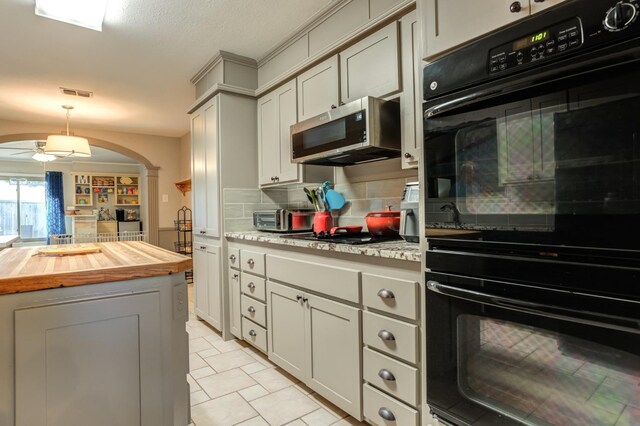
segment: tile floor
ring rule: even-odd
[[[189,334],[190,364],[190,372],[187,378],[191,388],[192,421],[195,426],[230,426],[234,425],[257,426],[261,425],[322,426],[334,425],[341,426],[364,424],[352,418],[273,364],[260,352],[244,342],[236,340],[224,342],[220,335],[202,321],[197,320],[190,305],[190,317],[186,327]]]

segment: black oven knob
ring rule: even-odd
[[[624,30],[635,21],[638,15],[638,10],[635,3],[621,1],[615,5],[615,6],[608,10],[603,23],[606,30],[613,32]]]

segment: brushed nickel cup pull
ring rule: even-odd
[[[252,259],[249,259],[247,262],[248,265],[253,266],[255,263],[256,262]]]
[[[247,286],[248,288],[252,290],[255,289],[255,284],[252,282],[250,282]]]
[[[394,299],[395,297],[394,293],[390,290],[386,289],[382,289],[376,294],[380,297],[384,299]]]
[[[255,337],[257,335],[255,331],[254,330],[250,330],[249,333],[249,334],[251,337]]]
[[[236,258],[236,256],[234,255],[232,255],[228,258],[233,262],[235,262]]]
[[[392,411],[385,407],[381,407],[378,412],[379,416],[385,420],[390,421],[394,421],[396,420],[395,416]]]
[[[378,376],[384,380],[387,381],[395,381],[396,379],[392,372],[386,369],[382,369],[378,372]]]
[[[386,330],[380,330],[377,336],[383,340],[390,341],[395,341],[395,336],[390,332]]]
[[[247,309],[249,313],[255,313],[255,308],[252,306],[251,306]]]

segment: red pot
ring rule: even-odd
[[[400,211],[391,211],[391,206],[387,206],[387,211],[378,211],[370,212],[367,214],[365,219],[368,230],[371,234],[381,236],[388,236],[390,237],[399,236],[400,222]]]

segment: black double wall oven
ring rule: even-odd
[[[640,18],[640,4],[634,0],[572,0],[484,38],[428,65],[424,71],[425,104],[424,139],[427,293],[427,397],[431,412],[447,425],[640,425]]]

